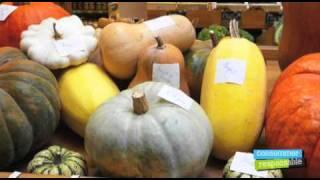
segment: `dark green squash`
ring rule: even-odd
[[[19,161],[27,155],[31,151],[35,151],[47,143],[48,143],[59,123],[61,106],[58,94],[58,88],[57,83],[52,73],[43,66],[34,62],[24,59],[9,59],[13,56],[2,57],[0,53],[0,59],[3,64],[0,63],[0,136],[1,140],[0,145],[0,169],[6,168],[15,162]],[[1,47],[0,52],[2,52],[4,51]]]
[[[211,40],[204,41],[196,40],[188,52],[184,55],[185,59],[186,69],[186,74],[191,96],[192,97],[198,102],[199,102],[200,98],[201,88],[204,69],[207,61],[207,59],[212,49],[216,46],[217,42],[217,38],[214,33],[214,32],[211,31],[210,36],[211,34]]]
[[[19,107],[16,103],[14,99],[6,92],[0,88],[0,137],[1,141],[0,152],[1,156],[0,157],[0,167],[4,167],[16,160],[20,159],[26,155],[29,151],[31,147],[33,140],[33,132],[32,127],[30,123],[24,113]],[[10,138],[14,136],[16,138]]]
[[[17,48],[9,47],[3,47],[1,48],[0,49],[0,65],[6,62],[6,61],[15,60],[20,60],[27,59],[27,56],[22,52],[18,49]]]

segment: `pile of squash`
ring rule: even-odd
[[[28,165],[28,172],[50,175],[86,175],[88,170],[86,159],[80,154],[58,146],[53,146],[43,150],[49,143],[61,119],[71,130],[84,139],[84,146],[88,157],[103,175],[119,177],[199,177],[204,170],[211,155],[217,159],[228,160],[238,151],[251,152],[263,129],[266,100],[266,66],[261,52],[255,43],[242,37],[236,21],[230,21],[229,30],[230,36],[220,37],[213,31],[208,31],[210,40],[197,40],[195,29],[189,19],[181,15],[169,15],[150,20],[135,23],[123,20],[101,19],[99,31],[83,24],[78,16],[70,14],[50,3],[31,3],[20,6],[6,21],[0,22],[0,34],[9,34],[0,38],[0,124],[0,155],[0,169],[6,169],[33,153],[35,158]],[[275,89],[267,115],[267,139],[270,147],[287,147],[283,140],[276,137],[274,133],[281,130],[273,126],[279,121],[277,111],[283,107],[275,102],[282,99],[281,94],[290,92],[282,90],[286,87],[292,92],[299,91],[294,86],[296,75],[305,64],[314,64],[306,60],[302,63],[296,65],[277,83],[290,85]],[[307,74],[306,80],[317,82],[314,76]],[[28,12],[30,17],[23,22],[21,18]],[[312,161],[312,170],[318,167],[316,161]],[[44,15],[32,19],[32,13]],[[311,151],[305,142],[308,158]],[[316,69],[309,69],[310,73],[317,73]],[[22,24],[13,29],[13,24]],[[44,7],[51,7],[44,13]],[[283,123],[289,120],[283,119]],[[290,79],[290,83],[285,80]]]

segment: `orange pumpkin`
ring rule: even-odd
[[[163,44],[163,43],[160,37],[156,37],[157,44],[150,46],[143,51],[139,56],[138,61],[137,73],[132,81],[129,86],[129,88],[133,87],[146,81],[153,81],[151,80],[157,81],[164,82],[181,89],[184,92],[189,95],[189,89],[186,78],[185,73],[185,69],[184,58],[182,52],[178,48],[171,44]],[[167,68],[170,68],[167,66],[161,68],[164,70],[158,70],[163,72],[158,75],[163,77],[156,78],[156,74],[155,65],[161,65],[157,67],[159,67],[164,64],[168,65],[172,65],[176,67],[176,71],[172,74]],[[172,80],[177,77],[176,81]]]
[[[270,103],[267,110],[266,119],[266,139],[268,147],[274,149],[303,149],[307,164],[306,168],[298,169],[292,169],[288,170],[288,175],[291,177],[320,177],[320,142],[319,144],[320,133],[320,53],[314,53],[301,57],[293,63],[285,70],[276,84],[271,97]]]
[[[28,28],[29,25],[35,24],[39,24],[41,21],[50,17],[59,18],[70,15],[66,10],[52,2],[30,2],[28,3],[24,3],[17,8],[5,21],[0,21],[0,46],[6,46],[19,47],[21,33]],[[3,3],[5,4],[14,5],[18,5],[18,3]]]

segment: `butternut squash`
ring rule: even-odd
[[[105,27],[101,33],[100,44],[102,56],[106,70],[113,76],[119,79],[130,79],[136,72],[137,63],[138,57],[141,51],[154,43],[154,37],[159,36],[167,43],[173,44],[183,52],[189,49],[192,45],[195,39],[195,30],[191,22],[186,17],[179,15],[171,15],[167,16],[164,16],[137,24],[131,24],[119,22],[112,23]]]
[[[175,87],[179,88],[187,94],[189,94],[189,89],[186,78],[185,73],[185,66],[184,59],[183,55],[179,49],[174,46],[170,44],[164,44],[160,37],[156,37],[157,44],[150,46],[144,51],[140,54],[138,62],[138,69],[136,75],[128,87],[130,88],[147,81],[154,81],[163,82]]]

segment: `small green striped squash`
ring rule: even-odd
[[[81,154],[66,149],[59,146],[52,146],[47,149],[39,152],[35,156],[30,162],[28,165],[27,170],[30,173],[45,175],[54,175],[69,176],[67,177],[74,175],[86,176],[88,171],[85,159]]]

